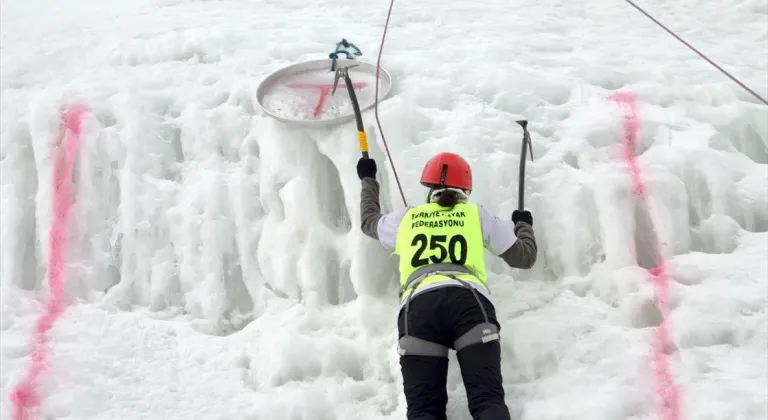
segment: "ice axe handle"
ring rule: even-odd
[[[337,78],[340,76],[344,78],[345,85],[347,89],[354,112],[356,122],[359,146],[363,158],[369,159],[367,135],[364,130],[363,122],[358,100],[356,96],[353,83],[346,68],[342,71],[337,71]]]
[[[517,123],[522,127],[524,132],[522,142],[522,146],[519,167],[519,179],[518,202],[518,211],[524,211],[524,190],[525,172],[526,154],[530,149],[531,160],[533,160],[532,148],[529,131],[527,130],[528,120],[518,120]]]

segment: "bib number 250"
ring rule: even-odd
[[[412,238],[411,246],[419,246],[412,258],[411,263],[413,267],[418,267],[426,265],[430,263],[449,262],[453,264],[462,265],[466,262],[468,251],[466,238],[462,235],[455,235],[451,236],[443,235],[428,235],[421,233]],[[432,255],[424,256],[425,252]]]

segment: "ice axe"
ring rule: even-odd
[[[519,166],[519,181],[518,204],[518,211],[524,211],[524,183],[525,173],[526,153],[530,150],[531,161],[533,161],[532,145],[531,141],[530,134],[527,128],[528,122],[527,120],[518,120],[517,122],[523,129],[522,147]]]
[[[364,130],[363,122],[359,104],[354,90],[354,86],[347,70],[358,65],[352,65],[345,67],[338,67],[335,72],[334,84],[331,95],[334,95],[340,79],[343,78],[353,107],[356,123],[358,136],[359,146],[363,158],[369,159],[367,136]]]

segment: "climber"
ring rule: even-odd
[[[400,363],[406,399],[408,420],[446,420],[448,356],[449,349],[455,349],[467,393],[469,410],[474,420],[510,420],[510,414],[505,402],[501,370],[500,328],[486,283],[484,248],[500,257],[512,268],[531,269],[537,259],[537,247],[532,226],[533,222],[531,212],[515,210],[512,214],[513,229],[480,205],[467,203],[472,189],[472,177],[470,165],[461,156],[451,153],[440,153],[428,161],[422,172],[421,184],[428,188],[426,203],[381,215],[376,162],[369,158],[361,158],[356,168],[362,183],[361,200],[361,227],[363,232],[399,256],[400,286],[400,305],[398,321]]]

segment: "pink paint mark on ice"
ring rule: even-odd
[[[332,90],[334,85],[332,84],[304,83],[293,83],[288,85],[288,87],[296,89],[319,89],[320,92],[318,101],[313,112],[313,116],[317,118],[322,113],[329,94]],[[365,87],[367,83],[353,83],[353,89],[361,89]],[[346,89],[341,82],[338,88]]]
[[[669,281],[668,264],[662,252],[660,235],[655,227],[659,225],[653,220],[654,250],[656,257],[655,266],[649,270],[649,280],[654,286],[656,302],[663,316],[663,320],[660,326],[655,329],[655,341],[651,356],[651,365],[657,385],[657,392],[660,402],[658,417],[661,420],[681,420],[681,412],[682,389],[676,382],[671,371],[669,355],[673,347],[670,330],[668,301],[669,291]],[[651,216],[650,205],[646,197],[647,190],[637,158],[635,151],[637,138],[640,126],[637,114],[636,95],[630,92],[622,92],[612,95],[611,99],[625,110],[624,127],[624,156],[638,197],[643,202]]]
[[[333,89],[333,84],[308,83],[307,83],[292,83],[287,85],[289,87],[299,89],[320,89],[324,88]],[[353,83],[353,87],[356,89],[361,89],[368,85],[366,84],[368,83],[361,82],[357,83]],[[338,89],[345,88],[345,85],[340,82]]]
[[[65,285],[64,268],[66,249],[66,241],[69,231],[69,218],[73,203],[73,188],[71,183],[75,159],[80,147],[83,117],[87,109],[83,106],[75,106],[63,112],[58,140],[55,145],[52,176],[53,219],[48,240],[49,251],[48,274],[50,292],[42,314],[36,324],[35,334],[31,345],[32,351],[32,360],[24,378],[12,389],[11,398],[14,405],[14,420],[31,420],[34,412],[40,405],[39,377],[47,370],[47,361],[49,357],[48,334],[64,310]]]

